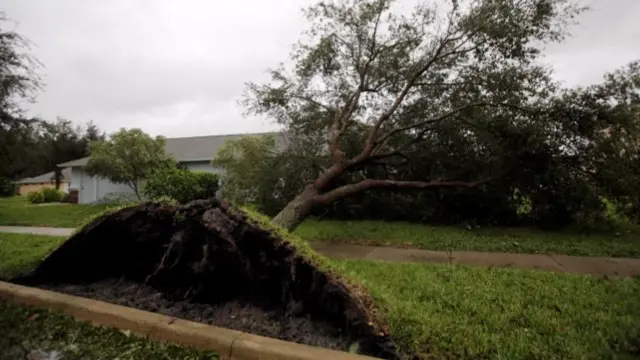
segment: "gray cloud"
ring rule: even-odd
[[[112,131],[120,127],[140,127],[153,134],[181,136],[270,130],[276,127],[265,119],[243,118],[236,103],[247,81],[264,79],[266,69],[288,59],[291,44],[297,40],[305,25],[299,9],[314,0],[295,1],[291,0],[268,1],[248,0],[231,2],[154,0],[129,1],[125,0],[4,0],[2,9],[17,23],[16,29],[35,43],[34,53],[45,65],[45,90],[30,109],[31,113],[49,119],[61,116],[79,122],[94,120],[101,128]],[[614,69],[640,56],[640,0],[591,0],[593,10],[581,17],[581,24],[573,28],[573,36],[564,43],[549,46],[545,62],[556,69],[556,77],[568,85],[585,84],[599,81],[603,73]]]

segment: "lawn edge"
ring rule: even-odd
[[[214,351],[223,359],[244,360],[256,359],[313,360],[331,359],[340,360],[371,360],[376,358],[289,342],[185,320],[91,299],[64,294],[0,281],[0,298],[20,304],[43,308],[63,313],[85,322],[125,330],[152,340],[175,343],[179,345]]]

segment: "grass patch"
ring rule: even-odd
[[[39,205],[30,204],[25,197],[0,198],[0,225],[11,226],[35,226],[68,227],[70,228],[79,226],[87,218],[97,213],[103,212],[108,206],[103,204],[98,205],[80,204],[69,204]]]
[[[580,256],[600,256],[640,258],[640,232],[632,231],[616,235],[603,233],[583,234],[572,232],[549,232],[535,229],[515,228],[483,228],[470,230],[453,227],[435,226],[398,222],[364,221],[328,221],[306,220],[294,233],[309,241],[325,241],[330,242],[382,246],[413,247],[438,251],[477,251],[523,253],[560,254]]]
[[[50,353],[55,350],[61,359],[90,359],[94,360],[107,359],[147,359],[152,360],[161,359],[202,360],[219,358],[212,352],[180,347],[176,345],[146,340],[126,332],[108,328],[92,326],[86,323],[76,321],[71,317],[36,308],[20,306],[10,302],[0,300],[0,328],[2,332],[0,339],[0,359],[27,359],[25,351],[39,350]]]
[[[511,269],[496,269],[455,265],[380,262],[351,260],[345,261],[329,260],[314,253],[302,239],[292,236],[293,243],[321,264],[369,290],[379,314],[383,316],[390,326],[392,334],[401,348],[428,358],[449,359],[631,359],[640,357],[640,279],[602,279],[597,277]],[[22,252],[21,260],[6,268],[6,255],[0,256],[0,273],[11,273],[12,269],[32,266],[45,255],[40,250]],[[57,242],[60,238],[30,236],[22,241],[2,241],[0,247],[7,254],[5,246],[22,246],[29,242]],[[269,225],[268,220],[256,214],[251,214],[253,218],[288,237],[285,231]]]
[[[0,279],[7,279],[19,274],[32,268],[40,261],[61,244],[67,238],[61,237],[23,234],[0,233]]]
[[[392,333],[401,346],[427,358],[452,359],[629,359],[640,356],[640,283],[639,279],[605,280],[594,277],[508,269],[494,269],[462,266],[408,263],[404,264],[367,261],[334,261],[334,265],[345,275],[359,280],[370,292],[387,317]]]

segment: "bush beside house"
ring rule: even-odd
[[[61,191],[56,189],[48,188],[42,188],[41,190],[28,193],[27,197],[29,201],[34,204],[46,203],[57,202],[62,202],[66,195]]]
[[[215,197],[219,187],[218,182],[218,176],[212,173],[192,171],[176,167],[161,167],[154,170],[146,181],[144,187],[144,194],[148,199],[171,198],[181,203],[186,203],[193,200]]]

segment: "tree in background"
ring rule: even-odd
[[[141,200],[140,189],[140,182],[149,176],[151,172],[159,167],[172,165],[174,161],[165,153],[165,139],[160,136],[153,138],[139,129],[122,129],[110,136],[108,140],[93,142],[90,147],[90,157],[86,169],[89,174],[106,178],[113,182],[127,185],[133,190],[137,198]]]
[[[45,168],[54,170],[54,178],[56,189],[58,189],[62,178],[62,169],[58,168],[57,164],[84,157],[89,155],[89,144],[94,141],[104,140],[105,135],[99,131],[95,124],[91,122],[87,123],[86,128],[79,126],[74,126],[70,120],[59,118],[54,122],[41,122],[42,129],[38,144],[43,155],[41,159]]]
[[[22,36],[12,31],[4,30],[10,26],[4,14],[0,12],[0,164],[0,194],[13,196],[12,181],[22,178],[39,175],[43,173],[55,171],[56,188],[59,186],[61,174],[56,164],[83,157],[88,155],[88,142],[105,138],[95,124],[89,122],[86,127],[74,126],[71,121],[64,119],[57,119],[54,123],[39,119],[26,119],[20,103],[34,101],[36,95],[42,86],[38,72],[43,65],[28,52],[30,43]]]
[[[549,228],[557,228],[569,225],[587,228],[609,226],[621,214],[611,214],[611,204],[628,216],[637,217],[638,189],[640,178],[638,163],[639,126],[638,109],[638,66],[636,62],[607,75],[603,83],[583,88],[558,90],[539,107],[537,114],[517,126],[500,115],[477,113],[473,127],[456,121],[432,129],[428,135],[428,144],[410,149],[412,161],[401,165],[367,166],[355,168],[330,186],[335,188],[370,178],[384,178],[405,179],[428,178],[433,170],[458,168],[471,176],[482,173],[482,169],[495,153],[507,153],[500,156],[517,165],[510,173],[483,186],[471,189],[437,188],[419,192],[400,189],[359,193],[314,210],[313,215],[343,219],[374,219],[428,222],[436,224],[476,223],[486,225],[532,225]],[[330,163],[331,159],[324,155],[322,131],[314,138],[301,133],[288,133],[286,149],[276,149],[274,141],[264,138],[240,139],[226,143],[213,163],[225,170],[223,177],[225,197],[240,204],[250,204],[273,217]],[[358,153],[361,142],[360,132],[357,128],[342,136],[341,147],[347,154]]]
[[[274,135],[245,136],[237,140],[228,141],[220,148],[212,162],[214,166],[224,170],[221,180],[222,195],[227,199],[239,205],[249,205],[256,206],[261,212],[271,215],[275,214],[287,204],[304,186],[311,179],[317,174],[319,142],[299,137],[286,139],[286,148],[277,148]]]
[[[440,169],[435,165],[427,178],[395,179],[392,171],[382,178],[364,178],[356,182],[333,187],[344,175],[368,166],[393,166],[400,163],[412,163],[416,166],[426,166],[410,155],[422,153],[414,150],[426,145],[434,128],[453,127],[449,134],[457,136],[481,151],[491,133],[481,139],[470,130],[477,126],[487,129],[494,118],[523,126],[537,109],[536,103],[544,100],[553,90],[548,72],[534,64],[539,55],[538,45],[563,39],[567,23],[581,11],[569,1],[545,0],[473,0],[452,2],[447,9],[440,9],[429,3],[422,3],[408,16],[394,14],[394,1],[388,0],[323,1],[308,9],[307,14],[312,23],[306,42],[302,42],[295,48],[294,69],[273,69],[271,83],[264,85],[250,84],[245,100],[248,111],[270,116],[293,132],[323,132],[326,142],[329,162],[320,174],[272,220],[280,225],[292,230],[319,204],[327,204],[366,190],[383,188],[420,189],[451,187],[473,188],[501,176],[512,166],[498,153],[490,155],[484,150],[483,174],[471,174],[460,169]],[[348,132],[354,132],[360,143],[359,150],[349,155],[343,148],[343,139]]]
[[[22,112],[20,105],[20,101],[33,101],[36,94],[42,89],[42,83],[37,71],[43,66],[40,62],[28,52],[30,46],[30,42],[22,36],[12,31],[7,31],[6,28],[9,27],[8,20],[4,12],[0,12],[0,112],[2,116],[0,119],[2,125],[16,119]]]
[[[22,110],[19,105],[21,101],[32,101],[42,86],[38,71],[41,66],[38,60],[28,52],[30,44],[24,37],[10,30],[5,30],[9,27],[8,20],[4,13],[0,11],[0,158],[2,166],[0,166],[0,192],[5,193],[7,189],[10,193],[10,181],[14,179],[15,170],[9,162],[18,146],[27,140],[32,121],[27,120],[22,117]]]

